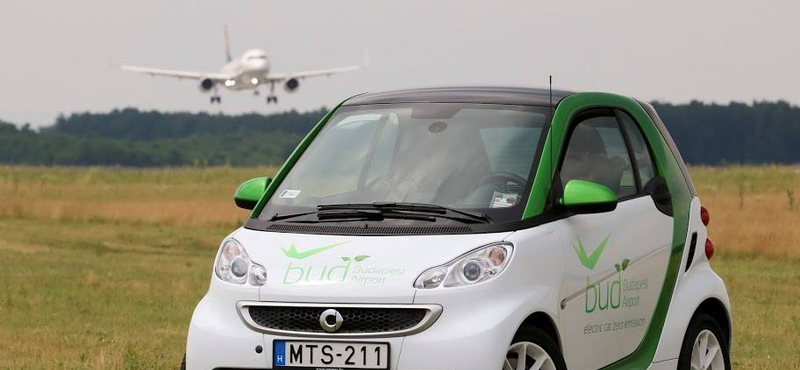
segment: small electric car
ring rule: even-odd
[[[715,250],[707,235],[708,213],[701,205],[681,157],[652,105],[619,95],[500,87],[451,87],[362,94],[342,102],[317,124],[272,179],[264,177],[245,182],[235,192],[236,205],[253,211],[243,226],[222,241],[213,269],[209,291],[196,308],[190,325],[184,367],[191,370],[256,369],[502,370],[687,369],[728,370],[732,331],[729,301],[725,285],[708,263]]]

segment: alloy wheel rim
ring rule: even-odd
[[[691,370],[725,370],[725,367],[722,348],[717,338],[714,333],[707,329],[700,332],[695,340],[692,351],[691,360]]]
[[[518,342],[510,346],[503,366],[503,370],[556,370],[555,364],[549,354],[540,346],[534,343],[528,342]]]

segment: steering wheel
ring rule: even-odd
[[[373,200],[383,201],[390,198],[390,196],[396,192],[396,187],[395,185],[389,176],[384,175],[376,178],[369,182],[365,184],[365,190],[372,195]]]
[[[512,183],[517,185],[523,189],[526,187],[527,180],[520,176],[512,173],[502,172],[496,172],[483,177],[476,181],[469,191],[471,193],[483,185],[492,184],[503,184],[503,191],[507,193],[511,193],[508,183]]]

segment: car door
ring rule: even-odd
[[[576,116],[570,126],[556,184],[562,188],[570,180],[592,181],[606,186],[617,195],[618,203],[613,211],[589,214],[566,214],[564,219],[558,221],[566,244],[564,255],[565,277],[561,292],[561,324],[566,364],[570,370],[597,369],[615,362],[632,353],[642,341],[656,306],[656,302],[662,287],[668,263],[673,223],[671,217],[658,209],[652,197],[647,193],[648,183],[658,183],[658,177],[648,147],[636,122],[623,112],[611,109],[592,109]]]

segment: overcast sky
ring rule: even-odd
[[[17,123],[50,124],[59,113],[108,110],[122,106],[172,111],[251,112],[267,113],[291,109],[305,110],[332,105],[355,93],[405,87],[452,84],[489,84],[546,86],[548,74],[553,74],[556,87],[615,92],[650,100],[684,102],[694,99],[719,102],[783,99],[800,104],[800,2],[793,0],[681,0],[659,1],[627,0],[549,1],[447,0],[281,0],[172,1],[162,0],[26,0],[4,1],[0,9],[0,119]],[[367,70],[305,81],[294,95],[279,91],[280,106],[265,106],[264,96],[254,98],[250,92],[223,92],[223,106],[209,106],[208,96],[200,93],[196,82],[135,74],[118,70],[115,63],[174,69],[217,71],[224,63],[222,27],[229,24],[234,55],[255,47],[267,50],[276,73],[361,63],[365,49],[369,50],[371,64]]]

